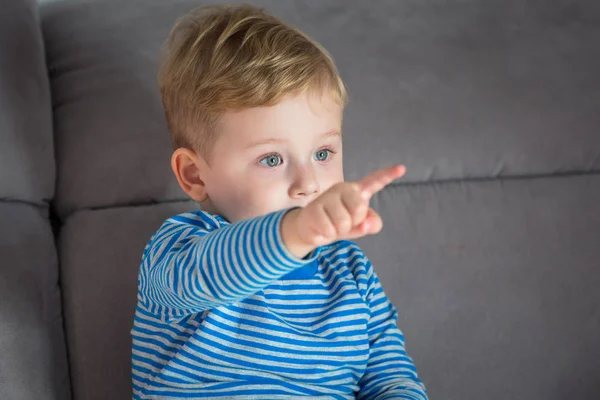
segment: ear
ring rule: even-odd
[[[199,155],[190,149],[184,148],[178,148],[173,153],[171,159],[171,167],[177,179],[180,186],[187,195],[197,202],[204,202],[208,197],[205,184],[201,177],[200,159]]]

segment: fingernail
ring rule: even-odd
[[[361,198],[365,200],[367,200],[369,197],[369,193],[365,191],[362,191],[361,194]]]

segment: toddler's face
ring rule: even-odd
[[[344,180],[343,171],[341,130],[343,109],[326,95],[322,97],[306,94],[288,98],[275,106],[253,108],[234,113],[227,113],[220,120],[218,138],[213,149],[211,167],[205,165],[203,178],[209,199],[202,203],[202,209],[219,214],[231,222],[253,217],[293,206],[304,206],[333,185]]]

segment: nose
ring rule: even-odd
[[[292,186],[290,188],[290,197],[297,199],[314,196],[320,192],[320,188],[313,166],[306,166],[304,167],[300,167],[296,170]]]

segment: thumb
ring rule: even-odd
[[[371,208],[369,208],[366,216],[364,220],[358,225],[353,228],[347,235],[346,239],[355,239],[363,236],[376,234],[380,232],[382,228],[383,224],[382,219],[376,211]]]

